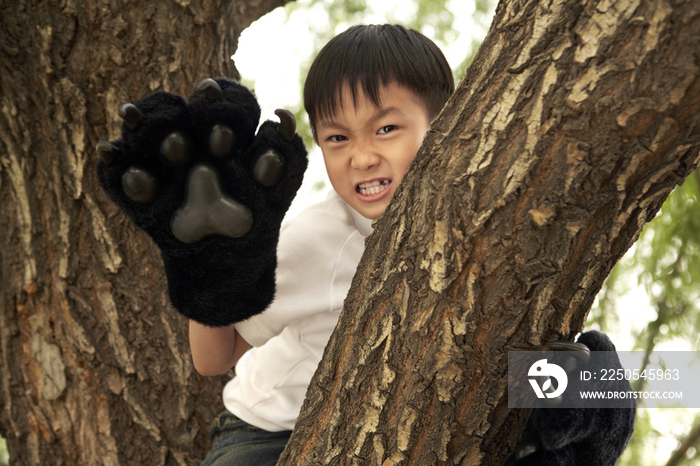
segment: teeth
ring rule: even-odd
[[[361,194],[366,195],[373,195],[378,193],[388,188],[392,181],[386,179],[379,181],[375,181],[368,183],[362,183],[358,185],[357,189]]]

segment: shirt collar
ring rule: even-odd
[[[346,207],[351,217],[353,223],[362,236],[366,238],[373,233],[373,220],[367,218],[363,216],[340,198],[340,196],[332,189],[330,189],[327,194],[327,199],[334,197]]]
[[[357,229],[365,238],[369,236],[373,231],[372,225],[373,221],[374,220],[368,219],[363,216],[353,208],[346,204],[347,206],[353,221]]]

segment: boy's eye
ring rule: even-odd
[[[393,125],[388,125],[379,129],[378,134],[385,134],[390,132],[396,129],[397,127]]]
[[[333,142],[341,142],[346,140],[348,139],[344,136],[340,135],[332,135],[334,136],[330,136],[328,139]]]

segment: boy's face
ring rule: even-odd
[[[423,102],[408,88],[393,83],[379,88],[380,106],[376,106],[359,90],[355,107],[348,85],[343,90],[342,104],[332,117],[318,123],[316,130],[316,141],[322,151],[329,178],[335,190],[344,201],[366,218],[375,219],[383,214],[402,178],[407,171],[410,163],[415,156],[430,125],[429,114]]]

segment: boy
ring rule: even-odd
[[[454,90],[452,73],[441,51],[426,37],[398,26],[357,26],[334,38],[319,54],[309,72],[304,90],[305,106],[309,114],[315,140],[322,150],[329,178],[334,189],[326,201],[311,207],[285,225],[281,232],[278,250],[277,289],[275,300],[264,313],[229,327],[214,329],[190,321],[190,342],[195,368],[205,376],[226,373],[236,362],[236,376],[224,389],[224,399],[227,410],[254,426],[270,431],[286,431],[285,438],[291,433],[308,385],[336,323],[364,246],[364,240],[371,232],[371,222],[382,214],[421,144],[430,124]],[[218,441],[203,465],[218,464],[213,458],[224,454]],[[273,444],[277,446],[269,461],[274,464],[284,445],[279,440],[282,434],[276,434]],[[256,346],[241,358],[250,343]]]
[[[304,90],[305,106],[311,121],[314,139],[321,149],[333,190],[325,201],[307,209],[281,229],[277,254],[275,299],[263,312],[234,324],[214,327],[191,320],[189,330],[191,351],[196,370],[203,375],[219,375],[236,365],[236,376],[226,385],[223,395],[226,411],[217,418],[211,431],[212,449],[202,466],[274,465],[287,442],[302,404],[308,385],[336,323],[364,246],[364,240],[372,232],[371,221],[382,215],[421,144],[431,124],[455,88],[450,68],[438,47],[421,34],[398,26],[354,26],[330,41],[319,54],[309,71]],[[180,311],[187,314],[172,295],[177,292],[171,283],[171,298]],[[169,262],[163,254],[167,273]]]
[[[454,90],[451,71],[441,51],[426,37],[399,26],[355,26],[331,40],[318,55],[311,67],[304,87],[304,104],[310,118],[314,139],[322,151],[328,175],[334,190],[325,202],[310,208],[282,228],[278,256],[277,298],[264,313],[224,330],[213,330],[195,323],[190,326],[191,347],[195,364],[200,373],[216,374],[225,372],[236,363],[236,376],[224,389],[225,406],[237,419],[226,413],[222,416],[234,425],[229,431],[244,427],[246,422],[275,434],[232,434],[226,439],[226,429],[214,428],[214,435],[223,432],[203,466],[255,464],[243,453],[237,453],[235,461],[218,463],[217,458],[225,458],[228,452],[246,450],[256,438],[273,437],[260,449],[269,452],[269,465],[275,463],[293,427],[308,385],[334,327],[363,249],[364,238],[371,232],[370,222],[383,214],[432,122]],[[210,354],[231,355],[213,365]],[[239,360],[249,342],[256,346]],[[301,297],[304,310],[292,312]]]

